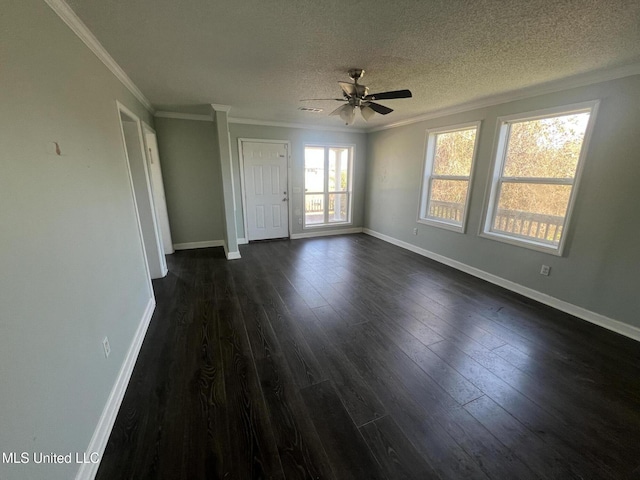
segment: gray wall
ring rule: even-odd
[[[366,134],[335,131],[309,130],[309,129],[266,126],[231,123],[229,127],[231,139],[231,146],[237,210],[236,215],[237,228],[239,237],[244,237],[244,225],[242,215],[242,202],[240,184],[240,172],[238,152],[238,138],[291,141],[292,187],[299,187],[303,192],[304,168],[304,146],[309,143],[326,144],[355,144],[355,156],[353,170],[353,202],[352,225],[312,229],[315,233],[340,228],[363,227],[365,205],[364,200],[365,170],[367,154],[366,149]],[[303,194],[290,192],[289,196],[293,213],[293,224],[289,227],[292,234],[303,233],[303,227],[298,221],[302,219],[303,203]],[[300,211],[299,215],[294,214],[296,209]]]
[[[152,120],[140,104],[42,0],[5,1],[0,18],[1,43],[0,134],[0,307],[0,450],[6,452],[84,452],[88,445],[151,295],[147,279],[115,99],[152,124]],[[68,479],[74,476],[78,465],[0,465],[0,479]],[[105,359],[101,340],[108,335],[112,350],[110,358]],[[59,142],[62,155],[57,156],[51,142]]]
[[[155,118],[155,125],[163,173],[163,177],[173,244],[207,241],[222,240],[224,236],[224,224],[222,202],[222,180],[216,130],[211,122],[166,118]]]
[[[637,291],[640,277],[640,213],[640,110],[637,105],[640,94],[640,75],[623,79],[536,97],[372,133],[368,135],[365,211],[365,227],[420,247],[603,315],[640,327],[640,296]],[[488,183],[498,116],[523,112],[593,99],[602,99],[576,201],[563,258],[478,237]],[[426,129],[482,119],[466,235],[416,223]],[[539,274],[541,263],[552,266],[551,276],[545,277]],[[415,226],[420,231],[417,237],[411,233]]]

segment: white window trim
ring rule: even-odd
[[[340,227],[353,224],[353,175],[356,152],[356,144],[329,143],[325,144],[317,143],[305,143],[303,151],[303,181],[302,204],[302,222],[303,230],[325,229],[326,228]],[[328,192],[328,173],[325,178],[325,192],[306,192],[306,178],[304,172],[306,165],[305,151],[307,147],[325,148],[325,170],[328,172],[328,149],[333,148],[350,148],[351,153],[350,158],[348,172],[348,189],[344,192]],[[330,193],[346,193],[349,199],[348,222],[330,222],[310,225],[306,225],[305,208],[307,194],[327,195],[326,199]]]
[[[465,233],[472,188],[472,181],[474,174],[480,134],[481,120],[477,121],[429,129],[426,131],[425,152],[422,171],[420,192],[416,222],[460,233]],[[433,163],[436,145],[431,139],[436,137],[437,134],[471,129],[476,128],[476,133],[469,177],[432,175]],[[433,178],[438,178],[468,180],[468,187],[462,216],[461,225],[454,224],[443,219],[441,220],[422,216],[423,206],[428,207],[430,188],[431,182]]]
[[[569,233],[570,224],[584,165],[597,115],[600,100],[592,100],[583,102],[498,117],[494,142],[492,163],[485,194],[484,210],[478,236],[562,257]],[[506,154],[507,134],[508,130],[506,126],[510,123],[533,120],[567,114],[591,111],[575,173],[574,179],[555,179],[551,178],[537,179],[533,178],[517,179],[502,176]],[[571,184],[572,188],[562,228],[562,234],[558,247],[533,240],[491,231],[494,214],[497,204],[498,185],[506,179],[512,181],[520,181],[524,183]]]

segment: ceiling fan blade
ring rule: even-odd
[[[342,111],[343,110],[350,107],[350,105],[349,104],[345,104],[343,105],[342,105],[330,113],[329,116],[338,115],[340,115]]]
[[[299,101],[341,101],[345,101],[345,99],[343,98],[313,98],[311,99],[302,99]]]
[[[350,97],[355,95],[356,93],[356,88],[355,84],[350,83],[346,82],[341,82],[340,80],[339,84],[345,94]]]
[[[388,114],[394,111],[392,109],[377,103],[370,102],[366,105],[369,107],[377,113],[384,115]]]
[[[376,112],[370,106],[366,105],[362,106],[361,107],[361,114],[365,121],[367,121],[372,117],[374,116]]]
[[[377,93],[364,96],[364,100],[384,100],[404,98],[411,98],[412,94],[410,90],[401,90],[385,92]]]
[[[355,106],[353,106],[349,104],[348,104],[344,106],[343,107],[339,113],[341,119],[348,125],[352,124],[354,122],[355,118]]]

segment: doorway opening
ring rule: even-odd
[[[143,131],[150,177],[152,194],[155,207],[156,217],[161,236],[164,253],[165,255],[174,253],[171,234],[162,173],[156,133],[150,126],[143,122],[142,127]]]
[[[118,111],[125,153],[131,184],[134,202],[144,254],[149,274],[152,279],[165,277],[168,271],[162,244],[162,239],[157,220],[150,179],[140,119],[123,105],[117,102]]]

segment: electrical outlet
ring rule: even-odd
[[[108,337],[105,337],[102,342],[105,355],[105,358],[108,358],[110,354],[111,350],[109,342]]]
[[[298,224],[301,225],[302,223],[302,218],[299,218],[298,220]]]
[[[541,275],[549,276],[550,274],[550,266],[546,265],[542,265],[540,272]]]
[[[418,235],[418,229],[417,227],[413,229],[413,235]]]

